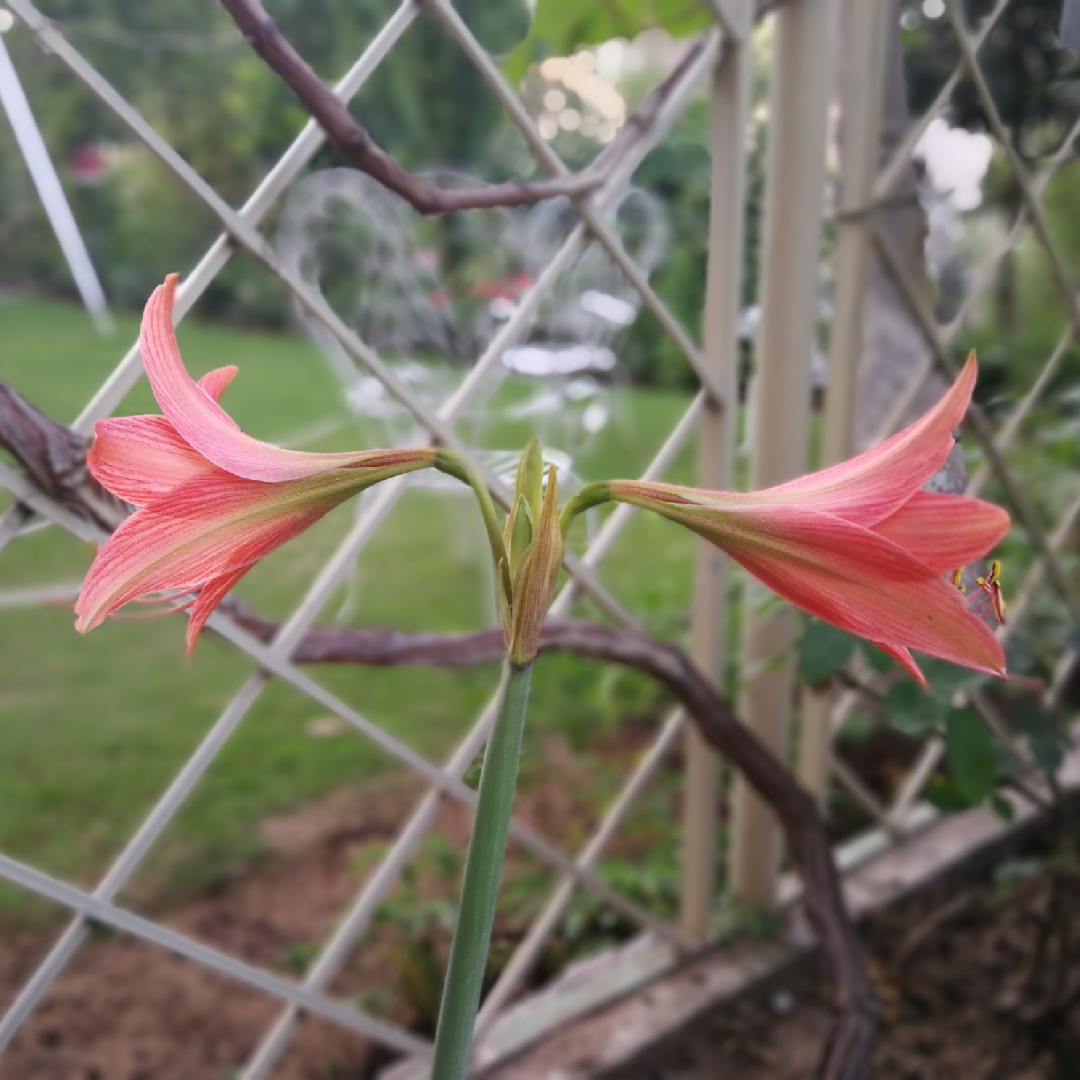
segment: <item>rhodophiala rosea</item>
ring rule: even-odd
[[[1009,529],[1008,513],[995,505],[966,496],[922,491],[925,482],[942,466],[954,444],[953,432],[963,419],[976,379],[978,366],[972,355],[952,387],[926,415],[883,443],[843,463],[772,488],[749,493],[714,492],[660,483],[618,480],[599,485],[611,499],[641,506],[676,521],[710,540],[776,593],[818,618],[872,641],[923,682],[910,648],[987,673],[1003,674],[1005,662],[1000,643],[946,575],[951,571],[986,554]]]
[[[975,383],[978,369],[973,355],[944,397],[920,419],[880,445],[841,464],[762,491],[747,493],[716,492],[647,481],[616,480],[587,485],[563,514],[563,529],[578,509],[610,499],[635,504],[676,521],[710,540],[782,597],[831,624],[871,640],[922,681],[910,649],[989,673],[1005,672],[1001,644],[948,578],[951,571],[986,554],[1008,530],[1009,516],[998,506],[969,497],[921,490],[949,455]],[[448,467],[451,456],[426,448],[315,454],[281,449],[246,436],[217,402],[237,368],[223,367],[194,382],[181,360],[171,320],[175,274],[151,295],[141,324],[140,345],[151,387],[163,414],[99,421],[88,461],[92,474],[108,489],[138,508],[103,546],[88,573],[76,605],[78,630],[90,630],[126,602],[154,592],[190,597],[189,648],[217,603],[254,563],[314,523],[329,510],[373,483],[432,465],[473,483],[462,462]],[[497,564],[506,558],[496,525],[491,527]],[[478,489],[487,520],[493,513],[481,485]]]
[[[214,607],[253,564],[303,531],[344,500],[384,479],[434,464],[436,452],[429,448],[380,450],[325,454],[285,450],[247,436],[217,402],[237,372],[234,366],[215,369],[196,383],[186,371],[177,345],[171,318],[177,275],[170,275],[147,302],[140,330],[140,348],[151,387],[163,414],[113,418],[98,422],[88,460],[90,471],[106,488],[138,508],[103,545],[88,572],[75,607],[78,631],[88,632],[125,603],[149,593],[196,594],[183,607],[192,609],[187,635],[189,650]]]

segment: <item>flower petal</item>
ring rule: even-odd
[[[613,482],[608,486],[614,498],[641,505],[683,524],[725,550],[748,571],[788,601],[831,624],[890,648],[890,654],[903,661],[895,650],[910,648],[988,673],[1004,673],[1004,658],[1000,644],[990,629],[968,611],[960,593],[940,575],[886,537],[841,518],[798,506],[756,506],[721,511],[642,498],[631,489],[642,486]]]
[[[887,440],[847,461],[778,486],[752,494],[759,501],[783,501],[821,510],[867,526],[882,520],[908,501],[944,463],[954,444],[953,433],[965,415],[977,377],[977,364],[973,352],[956,380],[939,402],[919,419]]]
[[[219,402],[221,395],[238,373],[238,367],[234,365],[228,365],[213,370],[207,373],[199,379],[197,385],[208,394],[215,403]],[[227,417],[230,421],[232,417]]]
[[[872,527],[874,532],[890,539],[932,569],[943,574],[982,557],[998,543],[1009,529],[1009,515],[1001,507],[973,498],[945,493],[917,492],[904,506]]]
[[[100,550],[87,575],[75,607],[79,618],[75,627],[83,633],[100,624],[107,615],[129,601],[148,593],[171,589],[196,590],[252,564],[303,531],[357,489],[345,485],[340,477],[274,484],[248,480],[217,470],[210,474],[193,477],[126,519]]]
[[[154,499],[197,475],[206,475],[220,470],[186,443],[163,415],[142,415],[101,420],[95,426],[95,439],[87,456],[87,462],[93,476],[112,493],[137,506],[145,506]]]
[[[214,579],[203,586],[191,607],[190,617],[186,637],[187,648],[189,654],[193,651],[198,635],[205,623],[222,599],[251,568],[250,564]]]
[[[177,432],[189,445],[217,466],[239,477],[270,482],[303,479],[338,468],[365,467],[385,452],[377,451],[331,454],[313,454],[276,447],[246,435],[214,400],[211,391],[219,385],[211,380],[211,390],[200,389],[185,368],[178,348],[172,323],[173,300],[178,277],[174,274],[155,290],[146,305],[140,331],[140,347],[145,368],[155,397],[163,412]]]
[[[923,687],[927,687],[927,680],[917,665],[909,650],[905,648],[893,646],[882,642],[871,642],[875,647],[894,660],[905,670]]]

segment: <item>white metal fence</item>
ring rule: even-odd
[[[458,747],[442,765],[429,762],[296,667],[290,655],[406,487],[405,478],[380,486],[270,645],[263,645],[219,612],[210,625],[258,664],[91,893],[0,854],[0,876],[71,909],[73,918],[0,1020],[0,1054],[98,923],[159,945],[277,998],[282,1010],[243,1068],[245,1080],[271,1075],[304,1014],[318,1015],[419,1061],[430,1050],[423,1038],[325,993],[446,800],[474,801],[461,776],[483,745],[495,708],[490,701]],[[459,386],[437,409],[425,406],[274,250],[259,225],[323,143],[323,132],[311,121],[239,211],[227,205],[27,0],[0,0],[28,28],[53,63],[60,62],[106,105],[219,220],[223,233],[179,287],[175,318],[182,319],[237,249],[245,249],[286,284],[309,317],[324,326],[353,361],[380,381],[434,439],[464,452],[453,425],[487,373],[520,337],[546,294],[588,244],[600,244],[697,373],[702,387],[644,474],[659,479],[696,434],[702,486],[731,487],[736,368],[751,58],[749,5],[743,0],[711,0],[717,24],[688,46],[691,58],[636,144],[600,190],[575,202],[579,222]],[[430,785],[299,983],[249,964],[118,906],[116,899],[271,679],[282,679],[353,727]],[[963,58],[930,111],[918,119],[881,170],[876,169],[879,109],[850,110],[830,379],[833,421],[851,409],[850,389],[860,353],[864,267],[873,252],[892,273],[929,345],[929,359],[880,433],[894,429],[932,373],[953,375],[950,344],[1000,258],[1031,228],[1045,248],[1071,316],[1041,374],[996,434],[983,412],[973,406],[968,422],[986,457],[969,490],[995,479],[1038,554],[1012,603],[1006,638],[1046,584],[1077,619],[1080,597],[1061,552],[1080,512],[1080,492],[1056,523],[1041,520],[1006,465],[1006,455],[1074,340],[1080,315],[1071,281],[1047,231],[1039,199],[1049,177],[1069,156],[1079,121],[1046,172],[1031,177],[1010,144],[978,67],[978,48],[1005,7],[1002,0],[983,24],[969,29],[949,4]],[[714,898],[717,764],[676,710],[667,717],[592,835],[576,852],[566,853],[517,820],[512,835],[560,874],[557,885],[487,997],[478,1020],[479,1054],[502,1009],[521,986],[578,889],[590,892],[662,942],[661,965],[705,939]],[[776,411],[750,451],[757,483],[778,482],[803,469],[818,255],[825,186],[824,147],[832,81],[829,41],[835,36],[836,0],[793,0],[777,13],[771,143],[762,274],[762,336],[757,345],[757,392],[772,393]],[[954,87],[971,79],[1024,194],[1016,223],[950,323],[940,326],[926,297],[875,222],[874,207],[886,202],[923,129],[946,109]],[[605,212],[692,97],[703,92],[711,96],[712,200],[704,341],[698,344],[651,288],[646,275],[628,256]],[[596,870],[606,846],[657,769],[684,736],[688,741],[684,834],[683,911],[674,926],[603,882]],[[334,91],[347,102],[382,63],[392,61],[394,44],[417,17],[437,20],[475,63],[544,169],[556,177],[567,172],[519,99],[447,0],[404,0]],[[839,765],[831,778],[849,787],[881,828],[848,856],[890,844],[928,819],[919,797],[944,750],[931,739],[893,804],[884,807]],[[776,856],[767,818],[745,793],[738,792],[731,881],[748,898],[768,899],[775,891]],[[715,678],[723,671],[724,558],[702,544],[693,620],[694,658]],[[571,578],[554,603],[555,613],[567,613],[578,595],[588,595],[615,622],[635,626],[635,618],[598,581],[594,571],[634,511],[622,505],[606,520],[582,557],[567,556]],[[775,748],[783,751],[794,688],[790,665],[756,675],[747,688],[743,715]],[[865,0],[848,62],[872,90],[891,2]],[[139,350],[133,345],[74,423],[84,433],[113,410],[142,374]],[[829,782],[828,736],[851,708],[851,700],[804,701],[804,739],[818,714],[817,767],[807,774],[818,788]],[[88,527],[2,464],[0,481],[30,508],[81,536]],[[750,660],[790,646],[793,629],[788,615],[750,615]],[[27,516],[13,508],[0,521],[0,548],[23,528]],[[999,723],[986,699],[976,691],[970,698],[993,725]],[[487,476],[494,497],[505,504],[508,493],[497,477]],[[789,430],[789,448],[779,447],[778,429]]]

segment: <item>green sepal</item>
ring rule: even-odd
[[[515,506],[507,522],[506,537],[505,541],[508,555],[511,578],[515,575],[525,553],[532,542],[534,533],[534,518],[530,507],[524,495],[519,495]]]
[[[526,446],[519,461],[514,490],[515,504],[520,497],[524,497],[529,506],[533,524],[539,518],[542,502],[542,487],[544,471],[542,448],[537,438],[533,436]]]
[[[556,470],[552,464],[549,471],[547,489],[533,539],[513,576],[512,627],[507,643],[510,662],[514,667],[520,667],[532,661],[538,650],[543,623],[550,605],[564,554],[564,545],[559,521]]]
[[[512,617],[510,588],[507,584],[511,579],[507,569],[507,564],[505,560],[501,560],[498,567],[496,590],[500,620],[504,633],[505,640],[509,642],[512,632]]]

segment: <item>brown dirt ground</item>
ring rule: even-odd
[[[280,1011],[266,996],[158,948],[106,930],[95,930],[0,1059],[0,1080],[224,1080],[234,1075]],[[297,979],[362,886],[367,873],[418,799],[421,787],[399,776],[361,790],[341,790],[294,813],[262,823],[265,854],[202,895],[176,902],[155,902],[153,886],[136,889],[123,903],[189,936],[249,962]],[[401,949],[409,925],[402,921],[416,897],[453,899],[458,867],[442,870],[430,856],[418,859],[396,923],[377,922],[328,991],[420,1031],[430,1028],[435,1002],[425,1000],[432,982],[417,966],[425,957]],[[545,748],[543,769],[524,767],[517,803],[518,814],[545,835],[566,841],[568,825],[579,841],[596,817],[597,790],[589,762],[557,740]],[[318,1020],[308,1020],[276,1075],[276,1080],[331,1080],[369,1077],[385,1060],[365,1040]],[[62,929],[61,922],[47,931],[0,930],[0,1011],[8,1005]],[[432,830],[446,839],[446,851],[463,851],[470,817],[455,804],[446,803]],[[648,726],[629,727],[612,747],[601,748],[609,766],[625,766],[648,740]],[[536,866],[511,844],[507,859],[508,875]],[[448,947],[449,931],[424,928],[440,955]],[[513,928],[496,926],[496,937],[517,934]]]
[[[1016,883],[1007,894],[983,882],[877,917],[864,932],[886,1014],[874,1080],[1078,1080],[1080,1076],[1080,1009],[1048,1025],[1023,1016],[1034,997],[1023,985],[1049,898],[1048,876],[1044,874]],[[0,1060],[0,1080],[225,1080],[233,1076],[279,1011],[266,997],[147,944],[96,930]],[[416,802],[418,787],[391,777],[380,785],[338,792],[289,815],[263,822],[264,856],[202,895],[155,903],[152,890],[134,893],[125,903],[201,941],[288,977],[298,977],[360,887],[382,847]],[[829,1023],[828,985],[805,976],[780,997],[746,1002],[708,1019],[658,1058],[635,1067],[625,1080],[806,1080]],[[430,1026],[431,1010],[415,951],[406,967],[402,945],[416,925],[378,923],[328,990],[421,1031]],[[563,743],[545,748],[543,767],[524,774],[518,802],[520,814],[544,833],[575,846],[596,816],[596,759],[573,754]],[[306,1021],[276,1076],[284,1080],[366,1080],[384,1062],[365,1041],[319,1021]],[[59,925],[46,931],[7,931],[0,936],[0,1009],[7,1005],[59,932]],[[400,888],[404,898],[452,898],[457,874],[428,856]],[[598,748],[606,763],[625,766],[648,739],[647,726],[620,733],[617,745]],[[447,805],[435,825],[451,852],[462,850],[469,824],[467,814]],[[1069,945],[1068,986],[1080,988],[1080,939]],[[511,876],[532,865],[512,848],[507,861]],[[646,833],[615,848],[624,858],[649,839]],[[435,965],[441,963],[448,935],[436,925]],[[1072,879],[1067,902],[1080,911],[1080,886]],[[516,931],[497,926],[505,942]]]
[[[1062,953],[1064,964],[1032,962],[1041,927],[1060,924],[1048,919],[1052,890],[1050,874],[1041,873],[1005,888],[985,881],[939,893],[877,916],[862,930],[883,1011],[883,1027],[874,1053],[872,1080],[1076,1080],[1080,1075],[1080,929],[1075,925]],[[618,1080],[809,1080],[833,1018],[827,982],[808,974],[758,1000],[746,1000],[708,1017],[690,1032],[619,1073]],[[1052,1015],[1038,1016],[1040,1001],[1045,1001],[1051,971],[1064,975],[1060,1000],[1070,1002]],[[1060,901],[1075,917],[1080,908],[1080,880],[1075,876],[1059,879]],[[1050,935],[1046,957],[1058,954],[1059,939]],[[1035,864],[1009,863],[1028,870]]]

